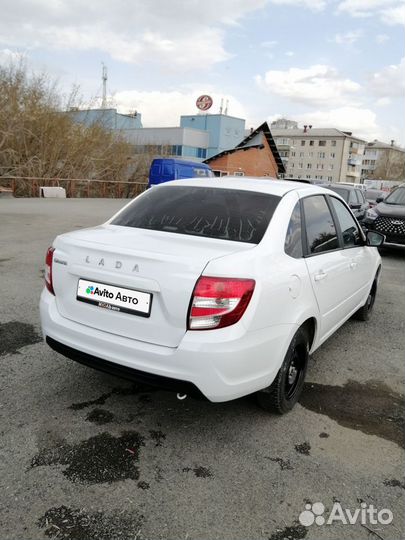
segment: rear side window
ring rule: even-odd
[[[316,195],[303,199],[306,232],[308,245],[309,254],[317,254],[339,248],[339,244],[337,234],[332,216],[324,196],[320,195]]]
[[[193,177],[207,177],[209,172],[208,169],[200,168],[193,168]]]
[[[248,191],[218,188],[187,186],[160,186],[149,190],[137,199],[112,221],[112,225],[117,225],[152,230],[257,244],[261,241],[281,197],[263,193]]]
[[[359,199],[356,195],[357,190],[352,190],[350,191],[349,200],[349,205],[355,205],[359,204]]]
[[[297,258],[301,258],[303,255],[302,244],[301,215],[300,204],[301,203],[297,202],[292,213],[289,223],[286,236],[285,243],[285,252],[292,257]]]
[[[337,218],[341,229],[344,247],[346,248],[364,245],[364,243],[357,224],[351,213],[341,201],[333,197],[330,197],[330,200],[336,213]]]

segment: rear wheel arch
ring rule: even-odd
[[[308,337],[309,350],[311,350],[315,340],[315,338],[317,327],[317,322],[315,317],[311,317],[301,324],[301,327],[304,328],[307,333]]]

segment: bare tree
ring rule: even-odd
[[[405,180],[405,153],[394,148],[392,149],[387,149],[383,151],[376,164],[373,174],[374,177],[385,180],[398,180],[402,181]]]
[[[88,178],[116,182],[136,178],[146,182],[147,170],[152,156],[135,156],[133,147],[118,134],[111,131],[98,124],[86,125],[75,122],[69,115],[62,112],[62,99],[54,82],[45,74],[29,74],[25,65],[22,63],[0,68],[0,175],[7,176],[53,178]],[[74,88],[67,101],[69,107],[77,100],[78,89]]]

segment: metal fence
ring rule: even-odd
[[[15,197],[41,197],[40,187],[61,187],[65,188],[67,197],[72,198],[100,197],[103,198],[132,198],[145,191],[147,184],[139,182],[98,180],[92,179],[42,178],[38,177],[0,176],[0,187],[10,189]]]

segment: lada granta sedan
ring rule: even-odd
[[[171,389],[185,395],[202,395],[214,402],[227,401],[256,392],[259,404],[266,409],[285,414],[293,407],[302,391],[309,355],[353,315],[366,321],[374,304],[381,264],[377,247],[385,238],[377,232],[364,233],[346,203],[339,195],[320,186],[267,179],[226,177],[219,179],[198,179],[174,181],[150,189],[132,201],[103,225],[59,235],[47,252],[45,284],[40,303],[43,336],[50,347],[67,357],[100,370]]]

